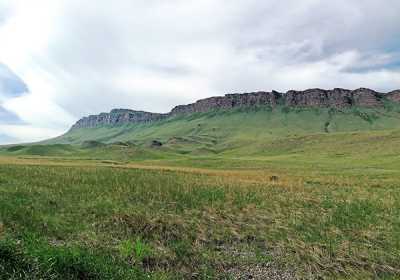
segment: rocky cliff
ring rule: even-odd
[[[126,109],[114,109],[109,113],[102,113],[98,115],[93,115],[80,119],[77,123],[73,125],[72,129],[79,128],[91,128],[103,125],[118,125],[126,123],[142,123],[155,121],[160,120],[166,118],[169,114],[164,114],[152,113],[141,111],[137,111]]]
[[[317,89],[310,89],[303,91],[299,91],[291,90],[285,93],[281,93],[276,91],[268,92],[263,91],[239,94],[228,94],[224,96],[214,97],[199,100],[194,103],[186,105],[179,105],[172,109],[170,113],[164,114],[153,113],[123,109],[115,109],[108,113],[103,113],[82,118],[71,128],[91,128],[103,125],[117,125],[127,123],[142,123],[155,121],[178,115],[209,111],[219,109],[229,109],[237,107],[266,106],[274,107],[278,105],[293,107],[323,107],[346,108],[354,106],[367,107],[381,107],[385,99],[395,102],[400,102],[400,90],[396,90],[388,93],[381,93],[365,88],[361,88],[354,90],[336,88],[331,90]]]
[[[387,95],[387,98],[392,101],[395,102],[399,102],[400,104],[400,90],[396,90],[391,92],[390,91]]]

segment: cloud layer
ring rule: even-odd
[[[0,133],[21,141],[31,141],[57,135],[65,131],[79,117],[118,107],[165,112],[175,105],[190,102],[200,98],[232,92],[259,90],[282,90],[321,87],[325,88],[340,87],[355,88],[363,86],[383,91],[400,88],[400,16],[400,2],[396,0],[379,1],[375,0],[340,0],[332,2],[313,0],[296,1],[292,0],[241,1],[225,0],[145,0],[90,1],[66,0],[0,0],[0,62],[8,66],[26,85],[26,94],[2,98],[2,109],[17,115],[22,124],[0,124]],[[2,77],[0,72],[0,85],[10,79]]]

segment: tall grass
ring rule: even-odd
[[[0,274],[12,279],[28,279],[32,277],[51,279],[125,279],[140,279],[144,277],[158,279],[170,279],[194,277],[208,279],[225,277],[230,268],[251,267],[270,262],[282,272],[290,271],[300,277],[347,278],[400,277],[400,239],[397,233],[400,228],[400,193],[398,187],[399,179],[390,174],[380,173],[381,179],[389,178],[398,180],[389,185],[376,185],[374,178],[351,175],[337,177],[304,169],[300,172],[253,170],[222,171],[218,172],[183,169],[179,171],[117,168],[95,166],[91,167],[0,165],[0,235]],[[271,181],[271,174],[278,178]]]

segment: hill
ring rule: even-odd
[[[340,109],[356,107],[361,107],[376,108],[383,107],[388,102],[398,103],[400,100],[400,91],[396,90],[388,93],[382,93],[366,88],[361,88],[354,90],[350,90],[338,88],[331,90],[325,90],[316,88],[303,91],[299,91],[291,90],[285,93],[281,93],[276,91],[268,92],[262,91],[239,94],[230,94],[198,100],[194,103],[186,105],[179,105],[174,108],[168,113],[164,114],[130,110],[128,109],[115,109],[108,113],[103,113],[82,118],[71,129],[86,128],[91,128],[106,125],[118,125],[130,123],[147,123],[182,115],[189,114],[209,112],[215,110],[226,110],[246,107],[251,108],[267,106],[273,108],[283,106],[293,108],[331,108]]]
[[[327,135],[350,132],[400,129],[400,109],[372,108],[353,108],[338,110],[326,108],[300,108],[278,107],[274,109],[267,107],[259,108],[245,108],[197,113],[190,115],[184,115],[149,123],[133,123],[118,125],[106,125],[90,128],[71,129],[66,135],[44,142],[44,144],[83,144],[89,141],[94,141],[105,143],[128,142],[139,146],[150,147],[153,140],[161,142],[164,148],[169,148],[181,153],[189,153],[201,151],[213,153],[250,152],[257,152],[258,148],[264,143],[278,139],[291,138],[317,134]]]

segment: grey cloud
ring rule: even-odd
[[[364,54],[358,58],[358,62],[343,69],[343,72],[356,73],[362,73],[374,71],[387,70],[397,71],[400,72],[400,52],[396,53],[386,52],[388,53],[373,54],[375,53],[369,54]]]
[[[270,2],[266,1],[254,5],[254,10],[250,11],[243,21],[248,20],[241,31],[244,35],[237,42],[245,48],[256,46],[260,48],[265,48],[266,52],[270,51],[273,46],[284,48],[288,45],[296,45],[301,46],[296,52],[292,52],[288,58],[298,59],[299,56],[306,61],[323,59],[331,55],[349,50],[358,50],[362,52],[376,52],[390,48],[392,52],[400,49],[397,36],[399,32],[400,20],[398,13],[400,9],[400,2],[393,0],[383,2],[374,0],[360,1],[356,0],[350,1],[340,0],[336,1],[283,1],[273,6],[274,10],[269,10]]]

